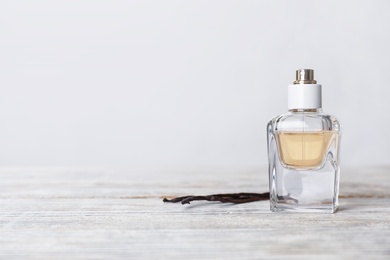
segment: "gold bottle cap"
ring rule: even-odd
[[[317,82],[318,81],[314,80],[314,70],[310,69],[299,69],[297,70],[296,71],[296,80],[292,83],[297,84],[316,84]]]

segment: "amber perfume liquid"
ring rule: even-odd
[[[269,168],[270,192],[270,203],[271,211],[278,212],[307,212],[334,213],[338,208],[339,176],[340,172],[339,161],[339,145],[341,133],[340,123],[334,116],[323,114],[321,106],[321,85],[316,84],[311,70],[297,70],[297,80],[289,88],[289,113],[273,118],[267,125]]]
[[[318,167],[323,163],[326,153],[333,139],[337,137],[337,133],[329,131],[313,132],[277,132],[276,134],[279,156],[285,166],[304,169],[308,169]]]

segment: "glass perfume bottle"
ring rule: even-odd
[[[340,168],[339,167],[339,145],[341,133],[340,123],[334,116],[322,114],[321,86],[314,79],[314,71],[307,69],[296,70],[296,79],[293,84],[288,86],[288,113],[274,118],[267,124],[270,195],[271,211],[278,212],[314,212],[333,213],[337,210],[338,202]]]

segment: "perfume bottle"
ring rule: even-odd
[[[272,212],[314,212],[333,213],[337,210],[338,202],[340,168],[339,167],[339,147],[341,132],[340,123],[335,117],[322,113],[321,87],[314,79],[314,71],[309,69],[298,69],[296,73],[296,79],[293,84],[288,86],[288,113],[274,118],[267,124],[270,196],[270,207]]]

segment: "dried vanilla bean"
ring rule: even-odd
[[[237,204],[258,201],[265,200],[269,200],[269,192],[265,192],[267,193],[233,193],[221,194],[217,194],[202,196],[196,196],[192,195],[180,197],[178,197],[171,199],[164,198],[162,202],[169,202],[174,203],[181,202],[181,204],[190,204],[191,201],[218,201],[224,203],[232,203]]]

